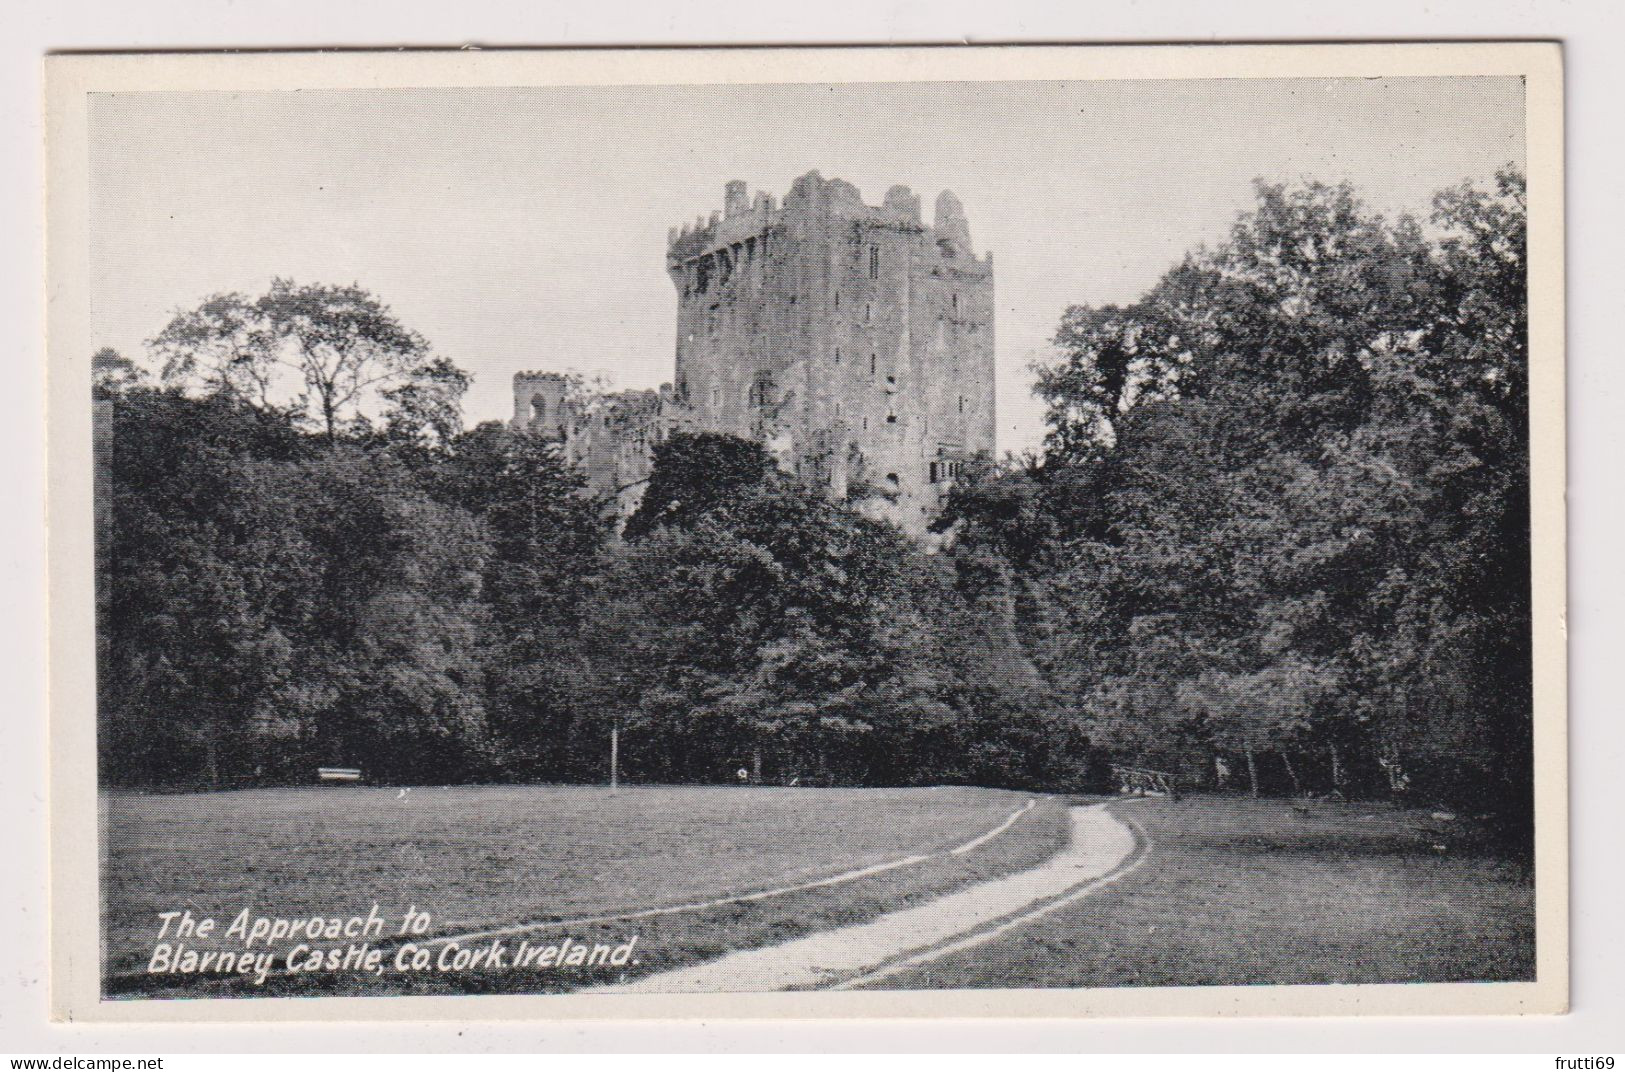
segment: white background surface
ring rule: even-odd
[[[1326,7],[1292,2],[1070,4],[829,0],[819,3],[555,5],[477,0],[398,0],[389,4],[311,0],[256,5],[202,0],[141,0],[137,3],[30,0],[7,5],[0,37],[1,211],[0,288],[9,358],[0,408],[0,586],[8,609],[0,621],[0,674],[10,706],[0,726],[0,1052],[46,1054],[404,1050],[816,1050],[1477,1051],[1570,1054],[1620,1052],[1625,1016],[1621,775],[1625,760],[1625,727],[1615,678],[1621,650],[1621,528],[1622,388],[1618,312],[1625,300],[1620,219],[1625,178],[1620,101],[1625,101],[1625,19],[1611,3],[1363,1]],[[50,1025],[46,1017],[43,344],[43,145],[40,58],[52,49],[370,46],[1091,42],[1493,39],[1557,39],[1565,42],[1568,86],[1568,232],[1573,1013],[1562,1018],[1486,1019],[851,1023],[519,1024],[110,1027]]]

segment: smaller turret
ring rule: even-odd
[[[511,425],[516,430],[525,430],[562,439],[567,436],[569,427],[575,416],[575,403],[571,395],[571,382],[568,376],[554,372],[527,371],[518,373],[513,378],[514,414]]]
[[[955,251],[967,256],[973,256],[969,226],[963,207],[957,197],[950,190],[943,190],[936,201],[933,227],[939,241],[945,241],[952,245]]]

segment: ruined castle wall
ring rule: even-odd
[[[514,413],[511,425],[516,430],[522,429],[562,439],[567,436],[570,425],[576,418],[574,401],[571,394],[571,384],[567,377],[557,373],[543,372],[519,372],[513,379]]]
[[[572,380],[558,373],[524,372],[514,377],[514,412],[512,428],[558,440],[567,462],[581,468],[592,491],[615,501],[617,514],[628,517],[636,507],[651,470],[653,447],[669,434],[672,400],[669,390],[626,391],[583,400],[575,396]]]

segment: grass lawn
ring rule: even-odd
[[[373,902],[394,919],[412,905],[433,915],[432,935],[686,903],[803,882],[915,854],[939,853],[992,828],[1029,798],[1020,794],[960,788],[839,790],[720,787],[630,787],[613,796],[603,787],[507,787],[396,788],[334,787],[174,795],[102,794],[108,993],[156,993],[170,996],[243,993],[540,991],[572,988],[595,980],[583,970],[420,976],[275,976],[260,989],[238,981],[141,975],[157,934],[157,912],[183,908],[227,922],[241,907],[267,916],[364,915]],[[573,927],[542,937],[619,942],[638,934],[641,973],[856,921],[989,877],[1033,866],[1064,844],[1067,822],[1062,801],[1045,798],[1007,832],[961,857],[938,858],[835,886],[650,920]]]
[[[1530,876],[1473,848],[1459,823],[1437,823],[1424,815],[1359,804],[1315,804],[1302,816],[1285,801],[1196,796],[1177,801],[1158,799],[1113,804],[1114,815],[1134,822],[1151,841],[1151,851],[1141,868],[1082,900],[1006,935],[877,984],[888,989],[939,987],[1065,987],[1482,981],[1534,978],[1534,896]]]

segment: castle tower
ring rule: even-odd
[[[907,187],[893,186],[880,206],[867,206],[853,185],[812,172],[797,179],[780,207],[766,194],[751,199],[743,182],[728,183],[722,212],[670,234],[666,267],[678,294],[675,395],[696,427],[758,439],[802,478],[916,533],[924,531],[966,457],[993,453],[995,440],[993,267],[991,254],[976,258],[962,206],[949,191],[938,197],[931,226],[921,220],[920,201]]]
[[[549,372],[518,372],[513,379],[514,413],[511,424],[515,430],[527,430],[563,440],[567,437],[574,418],[574,401],[571,396],[569,379],[562,374]]]

